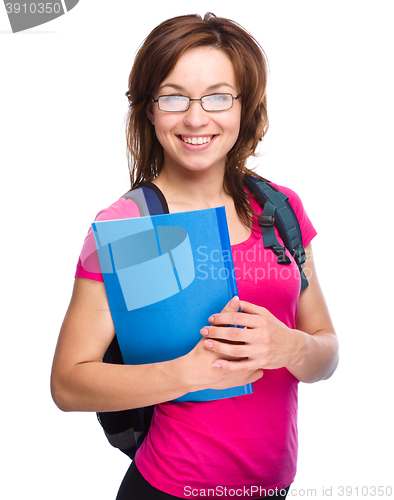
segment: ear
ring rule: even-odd
[[[155,125],[154,120],[154,115],[152,107],[152,103],[150,102],[147,107],[146,109],[146,113],[148,118],[152,124],[153,125]]]

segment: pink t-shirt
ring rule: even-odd
[[[265,371],[262,378],[253,384],[254,394],[216,401],[191,403],[163,403],[156,406],[149,434],[136,454],[135,461],[140,472],[151,485],[169,494],[183,498],[201,496],[221,497],[232,493],[239,497],[241,490],[247,497],[256,498],[264,496],[264,490],[285,488],[293,482],[296,473],[297,451],[297,395],[298,381],[286,368]],[[239,295],[241,299],[266,308],[281,321],[291,328],[296,326],[299,293],[301,284],[298,268],[293,259],[290,265],[279,265],[273,251],[264,249],[260,230],[255,220],[256,231],[244,242],[232,246],[233,257]],[[300,222],[304,246],[308,245],[316,234],[299,198],[292,190],[272,184],[287,194]],[[99,214],[100,220],[136,216],[137,207],[129,200],[121,200]],[[76,276],[94,279],[102,279],[100,274],[90,273],[81,265],[87,261],[86,255],[92,253],[92,247],[87,248],[92,237],[88,235],[78,264]],[[261,212],[257,204],[253,203],[255,210]]]

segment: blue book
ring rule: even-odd
[[[148,216],[126,219],[93,222],[92,226],[108,300],[120,349],[125,364],[143,364],[171,360],[189,353],[201,339],[200,329],[207,324],[210,316],[221,311],[232,297],[238,294],[226,217],[224,207],[196,211]],[[244,386],[221,390],[208,389],[187,394],[175,401],[208,401],[253,393],[252,383]]]

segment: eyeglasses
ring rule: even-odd
[[[156,100],[151,96],[152,101],[158,104],[159,110],[166,112],[183,112],[188,110],[191,102],[196,101],[200,102],[201,105],[204,110],[210,112],[224,111],[233,108],[233,101],[238,99],[241,95],[241,93],[235,97],[228,93],[221,93],[219,94],[213,94],[204,96],[199,99],[191,99],[187,96],[175,95],[169,95],[159,96]]]

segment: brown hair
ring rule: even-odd
[[[268,130],[266,91],[268,73],[266,57],[258,42],[245,30],[233,21],[207,13],[203,19],[197,15],[180,16],[167,20],[155,28],[146,39],[138,51],[129,79],[128,95],[130,106],[126,121],[126,131],[129,167],[132,188],[144,181],[151,181],[159,174],[164,162],[164,152],[156,136],[154,128],[147,116],[147,107],[150,102],[150,95],[170,73],[183,53],[189,49],[202,46],[214,46],[225,52],[232,61],[240,88],[242,106],[240,130],[238,139],[228,154],[224,178],[224,190],[233,197],[238,215],[246,225],[251,226],[251,205],[242,185],[245,173],[260,177],[246,168],[247,157],[256,155],[256,148]]]

